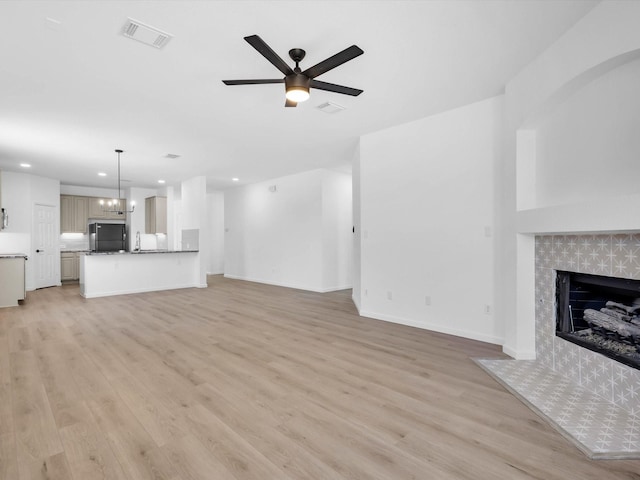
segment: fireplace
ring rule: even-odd
[[[556,271],[556,335],[568,341],[604,355],[634,368],[640,369],[640,280],[621,278],[565,271]]]

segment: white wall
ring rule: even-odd
[[[64,185],[60,185],[60,194],[67,195],[87,196],[96,197],[103,197],[107,200],[117,198],[118,190],[116,189],[91,187],[72,185]],[[121,190],[121,196],[126,197],[126,190]]]
[[[131,187],[127,189],[126,193],[127,203],[127,208],[131,210],[131,206],[135,201],[135,208],[133,212],[127,214],[126,220],[128,235],[128,246],[129,250],[134,250],[136,242],[136,234],[140,231],[141,243],[141,247],[148,250],[160,248],[155,234],[145,234],[145,228],[146,204],[145,199],[157,195],[157,189]]]
[[[361,205],[361,197],[360,178],[361,174],[360,167],[360,144],[359,142],[352,162],[352,204],[353,210],[352,215],[353,219],[352,256],[352,283],[353,287],[352,294],[352,298],[358,311],[360,311],[361,299]]]
[[[348,179],[340,174],[323,170],[314,170],[309,172],[283,177],[225,191],[225,276],[235,278],[315,291],[327,291],[338,288],[348,288],[349,265],[346,259],[352,247],[334,244],[352,240],[337,233],[342,224],[346,230],[350,228],[351,199],[348,193],[350,186]],[[325,269],[325,252],[329,257]],[[345,258],[345,264],[335,264]]]
[[[188,180],[181,182],[181,206],[180,204],[181,216],[182,230],[198,230],[199,268],[200,287],[206,287],[206,277],[209,251],[206,247],[207,240],[209,236],[207,221],[206,184],[206,177],[202,176],[198,176]]]
[[[224,192],[214,192],[207,194],[207,216],[209,236],[207,243],[207,247],[209,250],[209,254],[207,270],[207,274],[220,274],[224,273],[224,240],[225,236],[224,229]]]
[[[35,254],[35,248],[32,243],[33,226],[32,222],[34,206],[38,204],[51,206],[56,209],[56,215],[59,219],[59,210],[60,206],[59,195],[60,188],[59,181],[51,179],[28,174],[3,171],[1,176],[2,186],[1,190],[2,198],[2,204],[9,216],[9,228],[0,231],[0,253],[24,253],[31,257]],[[27,290],[35,290],[35,279],[34,262],[26,261],[25,281]],[[57,251],[54,257],[56,271],[59,275],[59,255]],[[57,230],[59,233],[59,224]]]
[[[361,274],[360,311],[362,315],[496,343],[502,343],[502,327],[492,314],[494,291],[492,228],[494,211],[494,164],[500,151],[499,136],[502,123],[502,97],[488,100],[362,137],[360,146]],[[484,313],[488,304],[490,313]]]
[[[353,219],[352,210],[352,175],[330,170],[324,170],[322,182],[322,231],[323,239],[322,266],[323,272],[322,282],[325,290],[340,290],[352,287],[352,236]]]
[[[531,282],[534,277],[533,244],[530,234],[552,232],[584,232],[640,230],[639,193],[633,184],[638,175],[638,107],[637,82],[637,65],[633,63],[640,57],[640,2],[608,1],[599,4],[562,37],[507,84],[505,91],[505,126],[503,162],[500,167],[500,228],[497,239],[500,256],[498,264],[497,288],[503,298],[498,314],[505,319],[505,352],[517,358],[530,358],[535,355],[535,300]],[[580,184],[570,186],[566,193],[558,189],[570,168],[582,165],[588,168],[578,174]],[[553,180],[549,165],[558,161],[561,177]],[[609,184],[594,186],[593,177],[600,177]],[[536,174],[528,176],[520,173],[532,171]],[[617,193],[612,183],[621,186]],[[528,145],[518,144],[523,138]],[[536,161],[533,170],[530,161]]]
[[[181,212],[181,190],[177,187],[169,186],[171,187],[166,187],[167,205],[167,223],[168,249],[173,250],[181,250],[181,231],[182,227]]]

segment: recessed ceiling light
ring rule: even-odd
[[[99,176],[103,177],[107,176],[107,174],[103,172],[99,172],[98,175]]]
[[[20,166],[24,168],[31,168],[31,164],[25,163],[20,163]]]
[[[231,181],[238,182],[239,180],[239,178],[235,177],[231,179],[233,180]]]
[[[165,180],[161,179],[159,180],[158,181],[159,184],[164,184],[165,182]]]

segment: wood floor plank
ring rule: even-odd
[[[565,480],[573,478],[616,480],[639,478],[640,461],[591,461],[471,361],[469,357],[503,357],[498,346],[360,317],[347,291],[321,294],[210,276],[208,289],[189,289],[83,300],[76,284],[30,292],[24,305],[0,310],[0,480],[51,478],[118,480],[389,479],[526,479]]]
[[[74,345],[68,342],[52,341],[45,344],[36,345],[34,352],[36,356],[39,370],[58,429],[79,422],[90,421],[91,415],[77,386],[72,372],[74,367],[65,358]],[[65,355],[60,354],[65,351]]]
[[[176,472],[164,453],[159,449],[137,419],[124,403],[118,399],[103,398],[99,400],[93,400],[89,401],[89,407],[94,416],[99,429],[106,438],[111,449],[127,476],[137,480],[168,480],[175,478]]]
[[[397,448],[358,434],[338,417],[328,412],[309,414],[308,410],[277,427],[282,433],[298,443],[336,471],[336,476],[340,478],[368,478],[381,480],[391,478],[420,478],[419,473],[428,471],[435,478],[446,480],[453,480],[454,476],[436,467],[427,468],[427,464],[423,464],[407,457]]]
[[[197,387],[201,404],[272,462],[293,478],[326,479],[332,479],[336,478],[337,473],[304,449],[296,442],[279,432],[276,427],[291,417],[292,411],[288,402],[275,405],[260,401],[252,402],[246,401],[246,397],[235,388],[227,388],[226,384],[221,382],[215,385],[204,384]]]
[[[31,461],[28,466],[28,469],[21,470],[20,475],[20,480],[69,480],[71,476],[67,462],[66,457],[62,452],[44,459]]]
[[[193,435],[188,435],[178,440],[170,442],[162,447],[163,452],[166,454],[182,478],[190,480],[202,480],[206,479],[227,480],[234,480],[237,478],[230,472],[215,458],[211,454]]]
[[[74,479],[109,480],[125,480],[132,477],[126,476],[120,464],[117,460],[105,437],[94,423],[75,423],[60,429],[60,433],[70,470]]]
[[[37,362],[33,351],[12,352],[10,357],[12,378],[11,389],[11,400],[18,457],[21,471],[34,461],[38,462],[53,456],[63,451],[53,413],[37,366]]]
[[[19,477],[15,436],[12,431],[6,432],[0,433],[0,479],[18,479]]]
[[[221,464],[236,477],[249,480],[260,480],[266,478],[278,478],[284,480],[292,480],[289,476],[273,464],[237,432],[222,421],[213,413],[201,405],[198,405],[187,413],[187,422],[192,433]]]
[[[153,440],[156,446],[161,446],[172,440],[178,439],[187,434],[187,429],[180,423],[180,419],[160,402],[154,394],[132,376],[128,375],[114,378],[110,382],[120,397]]]
[[[9,332],[10,352],[17,352],[31,349],[32,340],[30,332],[28,328],[23,326],[17,326],[10,329]]]

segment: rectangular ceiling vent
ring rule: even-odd
[[[159,49],[163,48],[173,36],[172,35],[133,19],[128,18],[123,28],[122,32],[124,36]]]
[[[345,107],[342,106],[331,102],[325,102],[325,103],[318,105],[316,108],[324,112],[325,113],[330,113],[330,114],[339,112],[345,110]]]
[[[165,155],[165,158],[171,159],[175,159],[180,157],[182,155],[169,153]]]

